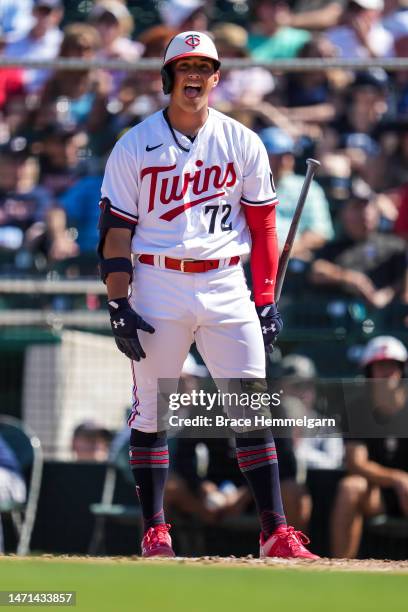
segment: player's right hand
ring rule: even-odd
[[[112,331],[115,338],[116,344],[119,350],[132,360],[137,361],[146,357],[146,355],[140,343],[138,336],[138,331],[141,330],[153,334],[155,329],[150,325],[130,307],[126,297],[110,300],[108,303]]]

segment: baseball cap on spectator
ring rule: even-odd
[[[95,421],[89,420],[90,421],[85,421],[76,426],[73,433],[73,437],[81,434],[86,435],[100,435],[107,438],[107,439],[111,439],[113,433],[103,425]]]
[[[56,140],[65,141],[80,133],[84,132],[83,128],[74,123],[63,124],[55,122],[47,125],[41,132],[41,139],[44,140],[51,138]]]
[[[294,154],[295,150],[295,142],[293,138],[283,130],[277,127],[269,127],[260,131],[259,135],[268,153],[272,155],[282,155],[286,153],[290,153]]]
[[[363,368],[368,366],[375,362],[388,360],[395,361],[405,364],[408,359],[408,354],[407,350],[402,342],[393,336],[387,336],[379,336],[369,341],[364,350],[362,355],[360,364]]]
[[[351,0],[352,3],[356,4],[362,8],[369,10],[377,10],[382,11],[384,8],[384,0]]]
[[[376,195],[369,185],[361,178],[357,177],[351,181],[350,189],[349,200],[352,201],[368,202],[373,199]]]
[[[351,85],[352,88],[359,87],[371,87],[376,89],[381,92],[386,91],[388,84],[388,77],[385,71],[381,68],[376,68],[378,69],[373,69],[362,72],[358,72],[355,76],[355,80]]]
[[[21,136],[16,136],[0,146],[0,155],[5,157],[6,156],[11,158],[23,160],[27,159],[30,155],[30,148],[27,139]]]
[[[143,31],[137,40],[144,46],[143,57],[163,57],[165,49],[177,33],[177,31],[162,24],[151,27]]]
[[[284,357],[281,362],[281,366],[282,376],[287,377],[295,377],[304,380],[310,380],[316,377],[317,373],[316,368],[312,360],[306,356],[298,354],[291,354]]]
[[[214,42],[220,56],[225,56],[225,54],[232,51],[234,56],[238,55],[242,57],[249,57],[249,52],[247,47],[248,37],[248,32],[242,27],[233,23],[218,23],[212,28],[211,32],[213,36]]]
[[[159,13],[162,20],[167,26],[176,28],[189,18],[194,13],[200,9],[204,8],[206,3],[202,0],[168,0],[159,4]]]
[[[368,134],[362,133],[352,133],[344,136],[344,148],[360,149],[366,153],[370,157],[374,157],[379,154],[380,150],[379,146]]]
[[[129,34],[133,31],[134,25],[133,17],[126,6],[117,0],[103,0],[93,6],[92,10],[90,11],[89,18],[92,21],[97,21],[107,14],[111,15],[120,24],[123,34]]]

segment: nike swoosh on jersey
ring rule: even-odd
[[[164,144],[162,143],[159,144],[155,146],[151,146],[147,145],[146,147],[146,151],[149,152],[154,150],[162,146]]]

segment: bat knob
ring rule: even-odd
[[[308,158],[306,161],[306,164],[311,167],[315,169],[316,169],[321,165],[319,161],[312,158]]]

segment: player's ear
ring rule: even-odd
[[[213,88],[216,87],[219,82],[220,78],[220,71],[218,70],[214,73],[213,77],[214,76]]]

